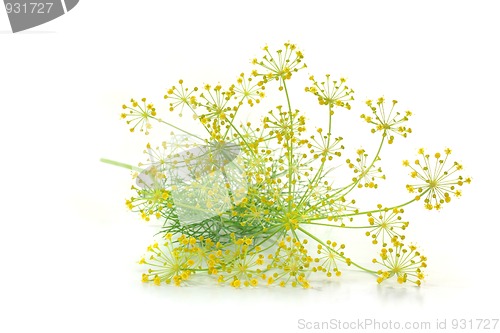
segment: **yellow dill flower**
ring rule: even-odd
[[[134,132],[138,128],[140,132],[144,132],[147,136],[149,134],[149,130],[152,126],[150,122],[150,119],[156,116],[156,110],[152,103],[146,104],[146,98],[142,98],[140,103],[133,99],[130,100],[131,106],[124,104],[122,108],[129,111],[121,114],[121,118],[126,119],[126,123],[131,126],[129,131]]]
[[[251,238],[238,238],[233,234],[231,234],[232,243],[228,244],[225,249],[221,254],[219,264],[221,268],[220,273],[220,281],[232,281],[231,284],[234,287],[239,287],[242,285],[246,287],[257,285],[256,278],[260,276],[265,264],[264,255],[260,253],[261,249],[259,246],[255,247],[251,246],[253,242]]]
[[[373,262],[382,265],[383,269],[379,270],[377,282],[380,283],[384,280],[388,279],[393,276],[397,276],[397,282],[400,283],[412,282],[420,286],[423,279],[424,279],[423,268],[427,267],[426,263],[427,258],[418,251],[414,245],[405,246],[396,235],[394,238],[393,236],[391,247],[387,248],[383,247],[379,255],[380,259],[373,259]]]
[[[323,162],[330,161],[335,157],[339,157],[343,154],[341,152],[344,148],[344,146],[340,144],[343,139],[342,137],[338,137],[332,140],[330,131],[323,135],[311,135],[310,140],[308,140],[307,145],[309,152],[314,159],[319,159]]]
[[[284,43],[284,48],[276,51],[276,55],[271,54],[267,47],[262,48],[266,52],[261,61],[255,61],[253,62],[261,67],[266,71],[262,73],[257,74],[263,76],[265,80],[270,80],[274,79],[282,81],[291,79],[293,73],[307,66],[302,61],[304,57],[301,51],[297,50],[295,44]]]
[[[151,266],[147,273],[143,274],[143,281],[146,282],[151,278],[155,285],[160,285],[162,281],[170,284],[172,280],[177,287],[184,281],[188,280],[193,272],[198,258],[197,253],[200,249],[196,244],[196,239],[193,245],[190,237],[181,235],[176,242],[172,241],[170,237],[162,244],[155,243],[148,247],[148,252],[152,253],[148,259],[145,258],[141,259],[141,263]],[[181,245],[186,240],[189,247]]]
[[[452,196],[461,197],[461,191],[457,189],[467,183],[471,183],[471,179],[458,174],[463,168],[461,164],[457,162],[449,163],[448,158],[451,153],[450,149],[445,150],[444,156],[440,153],[435,153],[432,157],[424,152],[424,148],[420,148],[418,153],[422,155],[422,159],[418,159],[411,165],[406,165],[412,170],[410,173],[411,177],[421,182],[405,186],[410,193],[417,193],[415,199],[420,200],[423,196],[424,206],[430,210],[434,209],[438,210],[441,209],[443,204],[451,201]]]
[[[366,103],[372,111],[373,116],[369,116],[364,114],[360,115],[366,122],[374,125],[374,129],[370,130],[374,133],[378,131],[382,132],[384,137],[387,137],[389,144],[392,144],[394,139],[394,134],[405,137],[412,132],[411,128],[405,126],[405,124],[409,119],[412,114],[409,110],[403,113],[393,111],[397,103],[396,99],[392,101],[390,110],[386,110],[385,105],[385,99],[382,97],[377,100],[376,107],[370,99]]]
[[[312,75],[309,79],[312,81],[312,86],[305,88],[305,91],[312,93],[317,97],[320,105],[328,105],[331,111],[335,106],[343,107],[349,110],[352,108],[348,101],[352,101],[355,98],[351,95],[355,92],[345,84],[345,79],[341,78],[338,80],[331,80],[330,75],[331,74],[327,74],[325,82],[318,83]]]
[[[171,101],[169,105],[169,111],[173,111],[176,109],[180,109],[179,115],[182,116],[184,108],[186,107],[192,111],[196,115],[195,110],[199,104],[195,95],[194,95],[198,90],[197,86],[191,89],[183,86],[183,80],[179,80],[179,86],[173,86],[166,91],[168,92],[164,95],[164,99],[167,99]]]
[[[204,92],[200,94],[200,101],[199,106],[202,106],[207,112],[199,116],[209,121],[213,119],[224,121],[228,120],[232,115],[235,110],[230,103],[231,98],[234,94],[234,88],[230,88],[228,91],[222,90],[222,86],[218,85],[213,88],[209,85],[206,85]],[[218,130],[216,122],[210,126],[215,126],[214,130],[220,131]]]
[[[276,270],[276,271],[273,275],[272,283],[279,281],[279,286],[284,286],[290,283],[293,286],[301,286],[305,288],[309,287],[309,283],[306,277],[306,274],[311,271],[311,263],[313,262],[313,258],[309,256],[307,250],[302,243],[290,236],[284,236],[279,242],[280,246],[277,247],[271,263],[268,268]]]
[[[313,272],[324,272],[328,278],[334,275],[338,277],[341,273],[337,265],[337,260],[345,261],[344,257],[344,253],[345,245],[343,244],[338,245],[338,244],[327,239],[326,243],[326,247],[319,243],[317,246],[317,253],[319,256],[313,259],[315,264],[315,265],[312,269]]]
[[[396,236],[404,240],[405,236],[401,233],[408,227],[409,223],[408,221],[403,221],[401,214],[405,211],[400,208],[395,208],[391,209],[387,208],[378,213],[368,213],[367,215],[369,224],[372,228],[372,230],[365,232],[366,236],[371,236],[373,244],[377,244],[380,240],[384,246],[392,239]],[[379,209],[382,207],[380,204]]]
[[[363,186],[366,188],[377,188],[378,184],[376,183],[377,179],[384,179],[386,178],[384,174],[382,174],[382,167],[375,167],[375,163],[381,158],[377,157],[371,163],[367,160],[368,156],[364,149],[357,149],[357,156],[355,160],[347,159],[346,162],[349,168],[352,169],[356,176],[353,181],[357,183],[358,188],[362,188]]]
[[[228,90],[235,100],[238,100],[238,105],[234,107],[237,108],[245,102],[252,107],[256,104],[260,104],[261,99],[265,97],[265,86],[263,81],[254,82],[254,78],[250,77],[246,78],[244,73],[241,73],[237,80],[237,84],[233,85]]]

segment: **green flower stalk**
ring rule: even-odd
[[[412,112],[398,110],[397,101],[387,102],[383,97],[365,102],[370,111],[360,116],[379,142],[375,151],[356,150],[353,158],[343,159],[344,149],[343,138],[335,135],[333,128],[336,112],[350,112],[354,94],[344,78],[334,80],[329,74],[319,81],[311,74],[305,93],[316,99],[322,112],[325,126],[309,132],[305,114],[296,108],[288,86],[298,72],[306,68],[303,54],[294,44],[286,43],[274,53],[264,46],[262,59],[253,59],[254,70],[238,75],[235,83],[225,88],[221,84],[189,88],[181,80],[166,91],[169,112],[191,113],[205,135],[200,135],[173,123],[159,118],[155,106],[143,98],[140,103],[133,99],[123,106],[122,116],[132,132],[149,133],[157,124],[174,133],[171,141],[146,147],[147,160],[137,167],[108,160],[102,161],[132,170],[135,183],[132,188],[136,192],[125,204],[145,221],[155,218],[164,221],[156,240],[139,263],[148,267],[141,279],[145,282],[185,285],[198,275],[212,276],[214,282],[235,287],[269,285],[310,287],[311,275],[322,274],[328,278],[339,277],[346,266],[353,266],[374,276],[378,284],[394,276],[397,282],[422,284],[427,258],[412,244],[404,244],[409,223],[403,207],[422,201],[428,210],[439,209],[454,198],[463,195],[460,188],[472,180],[461,175],[462,164],[450,161],[450,148],[431,156],[422,149],[414,163],[404,160],[402,165],[410,169],[410,183],[405,186],[411,196],[397,204],[359,207],[354,194],[377,190],[386,176],[379,165],[382,151],[389,145],[413,132],[408,126]],[[374,258],[368,266],[349,256],[347,245],[322,237],[321,228],[333,228],[337,232],[354,232],[374,245]],[[262,99],[276,93],[284,102],[269,111],[262,109]],[[256,109],[262,115],[257,125],[243,119],[249,109]],[[338,165],[342,165],[353,174],[345,180],[335,177]]]

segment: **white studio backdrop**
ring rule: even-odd
[[[497,4],[493,1],[316,1],[312,2],[284,1],[82,1],[72,11],[59,19],[21,33],[11,34],[6,13],[0,9],[0,149],[2,182],[0,222],[0,332],[160,330],[184,329],[191,332],[217,327],[220,332],[257,330],[291,332],[300,331],[297,320],[322,321],[333,319],[348,320],[368,317],[383,320],[419,320],[499,318],[497,271],[499,221],[497,211],[498,119],[499,64]],[[132,135],[119,117],[122,104],[132,98],[148,97],[158,109],[181,126],[184,119],[168,113],[163,94],[181,78],[192,85],[230,83],[242,72],[249,72],[251,58],[261,55],[260,47],[278,48],[285,41],[295,42],[303,50],[308,68],[291,84],[306,86],[308,74],[346,77],[359,103],[350,113],[355,124],[363,109],[363,101],[384,95],[414,112],[411,137],[395,145],[393,158],[387,150],[387,175],[394,173],[395,183],[405,184],[406,174],[401,165],[402,159],[412,159],[421,146],[435,152],[451,146],[454,158],[461,161],[474,182],[464,189],[463,198],[453,201],[440,212],[412,208],[408,236],[422,247],[429,258],[429,275],[422,287],[385,285],[378,286],[372,278],[356,272],[345,272],[341,278],[309,290],[272,288],[235,290],[229,287],[197,285],[182,288],[146,285],[140,282],[141,268],[137,263],[158,227],[143,223],[138,216],[128,212],[124,204],[132,183],[129,172],[99,162],[101,156],[137,164],[147,141],[161,140],[163,135]],[[359,120],[359,127],[344,127],[345,136],[351,136],[355,150],[368,128]],[[391,197],[391,184],[378,190],[381,196]],[[305,113],[312,120],[319,116],[312,110]]]

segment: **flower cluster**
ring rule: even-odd
[[[380,259],[374,258],[372,263],[381,264],[384,268],[377,271],[378,277],[376,282],[380,283],[385,280],[394,276],[396,277],[398,283],[412,282],[420,286],[424,278],[423,268],[427,267],[427,258],[420,253],[414,245],[405,246],[396,235],[391,241],[391,247],[384,246],[381,250],[379,255]]]
[[[145,134],[149,134],[149,129],[151,129],[150,119],[153,119],[156,115],[156,110],[152,103],[146,104],[146,98],[141,98],[142,105],[134,99],[130,99],[131,106],[127,106],[125,103],[122,107],[124,110],[128,110],[128,113],[124,111],[121,115],[121,118],[126,119],[127,124],[131,125],[130,132],[134,132],[137,127],[141,132],[145,132]]]
[[[162,222],[159,239],[150,246],[140,263],[149,267],[142,277],[144,282],[183,285],[200,275],[212,277],[215,283],[229,285],[236,288],[264,285],[311,287],[311,274],[331,278],[341,276],[344,269],[350,265],[373,275],[379,284],[391,278],[400,283],[422,284],[427,258],[413,245],[407,246],[405,234],[410,224],[405,214],[404,207],[422,201],[426,209],[440,209],[454,197],[462,196],[461,187],[472,180],[461,175],[463,165],[449,160],[451,149],[431,155],[420,149],[414,163],[404,159],[403,166],[409,168],[411,182],[405,187],[411,195],[400,202],[361,208],[355,195],[380,191],[382,182],[388,178],[380,166],[382,151],[398,137],[405,138],[413,131],[407,125],[412,112],[398,110],[397,100],[387,103],[384,97],[365,101],[371,112],[360,116],[369,125],[378,143],[373,153],[367,148],[354,149],[347,160],[342,157],[346,149],[342,135],[334,131],[334,116],[340,112],[353,112],[354,90],[348,86],[345,78],[333,79],[329,74],[319,81],[311,74],[304,93],[314,96],[320,110],[313,110],[324,125],[310,130],[307,114],[296,108],[289,89],[293,78],[306,68],[303,54],[294,43],[285,43],[282,48],[274,52],[265,47],[263,56],[252,61],[255,68],[237,76],[234,83],[189,87],[181,80],[166,91],[167,110],[181,114],[190,113],[198,126],[187,129],[165,117],[157,119],[156,108],[142,99],[140,103],[132,99],[122,116],[133,131],[149,133],[152,121],[164,126],[173,134],[170,140],[156,146],[149,144],[145,148],[146,160],[137,167],[107,160],[106,162],[134,170],[133,195],[125,204],[147,221],[156,218]],[[357,233],[374,245],[378,257],[366,265],[363,260],[349,256],[347,245],[322,237],[321,228]],[[277,99],[273,109],[262,110],[262,101],[276,95]],[[340,178],[336,171],[343,167],[350,172],[351,176]],[[252,115],[260,114],[260,119],[249,121],[248,110],[253,108]]]
[[[452,197],[460,197],[462,194],[461,187],[465,184],[470,184],[472,178],[468,177],[466,178],[458,173],[464,168],[459,162],[449,163],[448,158],[451,153],[451,149],[446,148],[443,155],[439,151],[433,155],[433,162],[430,155],[425,153],[424,149],[420,148],[418,153],[423,159],[416,159],[412,165],[408,160],[403,161],[403,165],[412,169],[410,176],[420,183],[410,184],[406,185],[407,190],[411,193],[416,193],[415,200],[419,200],[424,197],[425,208],[430,210],[434,209],[439,210],[444,203],[449,203]]]
[[[375,133],[378,131],[383,133],[383,136],[389,135],[388,144],[392,144],[394,140],[394,134],[399,135],[406,138],[408,134],[412,132],[411,128],[407,128],[405,124],[409,119],[412,114],[411,111],[405,111],[404,115],[399,112],[395,112],[394,109],[397,103],[396,99],[392,101],[390,110],[385,110],[385,97],[379,97],[374,107],[372,99],[366,101],[367,106],[371,109],[373,116],[362,114],[361,117],[363,119],[368,123],[375,125],[370,132]]]

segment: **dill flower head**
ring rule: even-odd
[[[165,235],[165,242],[160,246],[157,241],[146,249],[150,255],[148,258],[144,257],[138,263],[145,264],[151,267],[148,272],[143,274],[142,279],[143,282],[153,281],[155,285],[159,285],[163,282],[169,284],[173,282],[175,285],[180,286],[182,282],[188,280],[190,276],[195,272],[192,269],[195,264],[194,255],[198,250],[196,238],[188,237],[184,235],[179,236],[174,242],[173,235],[169,233]]]
[[[379,259],[374,258],[372,262],[383,266],[383,268],[378,270],[377,274],[378,274],[377,282],[379,283],[394,276],[397,278],[397,282],[401,284],[408,282],[414,283],[420,286],[425,276],[422,270],[427,266],[426,262],[427,258],[420,253],[414,245],[406,246],[399,239],[396,235],[391,241],[391,246],[382,248],[379,255]]]
[[[261,102],[261,99],[265,97],[265,86],[262,80],[257,81],[255,78],[258,72],[255,72],[246,78],[245,73],[241,73],[237,79],[237,83],[232,85],[229,89],[230,95],[232,95],[235,100],[238,100],[238,105],[233,107],[233,109],[241,107],[245,102],[251,107]]]
[[[134,132],[137,128],[141,131],[139,132],[143,132],[147,135],[152,126],[149,119],[156,116],[156,110],[152,103],[146,103],[146,97],[141,99],[142,104],[133,99],[130,100],[130,105],[125,104],[121,107],[125,110],[128,110],[128,112],[124,111],[121,115],[121,119],[126,119],[126,124],[131,125],[130,132]]]
[[[375,163],[380,159],[378,157],[376,161],[370,161],[367,154],[364,149],[357,149],[357,158],[353,162],[350,158],[345,161],[357,176],[358,177],[353,178],[353,181],[357,181],[357,186],[360,188],[364,187],[369,188],[377,188],[378,184],[376,183],[377,179],[382,179],[382,180],[386,178],[384,174],[382,174],[382,167],[375,167]]]
[[[173,112],[176,108],[180,110],[179,115],[182,116],[182,113],[185,107],[190,109],[194,109],[198,106],[198,102],[195,94],[198,90],[197,86],[192,89],[183,86],[184,81],[182,79],[178,81],[179,86],[173,86],[166,91],[168,92],[164,95],[164,99],[170,99],[169,107],[169,111]]]
[[[312,259],[303,243],[289,235],[287,235],[282,238],[277,240],[276,252],[268,257],[272,262],[267,268],[278,270],[268,279],[268,284],[279,283],[279,285],[283,287],[289,283],[294,287],[299,286],[306,288],[310,287],[307,277],[311,265]]]
[[[371,100],[367,100],[366,105],[372,110],[372,116],[363,114],[360,116],[368,123],[374,125],[371,131],[373,133],[382,132],[384,136],[388,135],[388,143],[392,144],[394,140],[394,135],[399,135],[406,138],[408,134],[413,133],[410,127],[406,127],[405,123],[408,122],[409,118],[412,114],[410,110],[403,113],[397,112],[394,109],[398,102],[396,100],[392,100],[390,108],[387,110],[385,106],[386,102],[384,97],[379,97],[375,103]]]
[[[272,54],[267,45],[263,49],[266,53],[260,61],[255,58],[253,59],[252,63],[260,66],[265,71],[261,72],[257,72],[256,74],[262,76],[266,80],[278,80],[282,81],[291,79],[293,73],[297,72],[298,70],[308,67],[303,62],[304,57],[302,52],[298,50],[296,44],[284,43],[284,48],[277,50],[276,54]],[[282,86],[280,86],[280,90],[282,90]]]
[[[318,99],[319,105],[328,105],[332,110],[334,106],[343,107],[349,110],[352,108],[348,101],[354,100],[353,93],[355,92],[345,84],[346,80],[345,78],[341,78],[337,81],[338,80],[332,80],[330,74],[327,73],[325,81],[318,83],[313,75],[308,78],[312,83],[312,85],[305,88],[305,91],[314,94]]]
[[[337,264],[339,262],[346,261],[344,254],[345,244],[338,244],[329,240],[326,241],[326,247],[319,243],[317,246],[317,251],[318,257],[314,258],[314,261],[317,265],[312,268],[312,272],[324,272],[328,278],[334,275],[338,277],[342,275]]]
[[[237,239],[233,233],[231,239],[232,243],[224,250],[222,255],[224,259],[219,272],[218,283],[230,282],[228,283],[235,288],[242,287],[254,287],[258,285],[260,280],[264,280],[265,278],[262,273],[264,267],[265,259],[259,246],[253,246],[253,239],[245,237]]]
[[[426,154],[424,149],[420,148],[418,152],[421,158],[417,159],[412,164],[407,160],[403,161],[403,165],[411,169],[410,176],[417,182],[406,185],[408,192],[416,194],[415,199],[420,200],[423,196],[425,208],[430,210],[434,209],[439,210],[444,203],[449,203],[453,197],[460,197],[462,193],[461,187],[465,184],[470,184],[471,178],[464,178],[460,173],[464,167],[460,163],[456,162],[450,163],[449,158],[452,149],[446,148],[443,154],[438,152],[433,155]]]
[[[371,230],[366,232],[366,236],[371,236],[373,244],[378,244],[380,240],[385,247],[388,241],[398,237],[402,240],[406,239],[402,233],[409,225],[409,221],[404,221],[401,215],[404,211],[402,208],[382,208],[381,203],[376,207],[382,211],[375,213],[367,213],[368,220]]]

